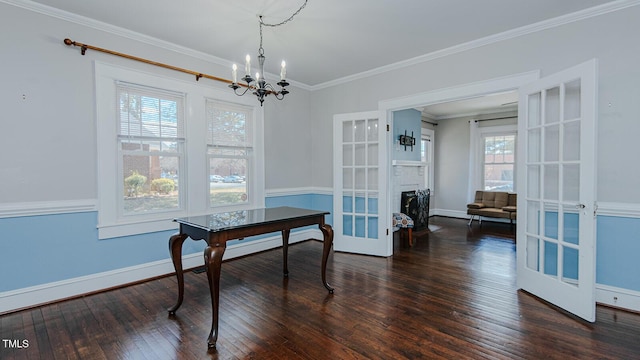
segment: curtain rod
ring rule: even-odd
[[[422,122],[435,126],[439,125],[438,124],[433,122],[422,120],[421,120]]]
[[[204,78],[229,84],[234,83],[230,80],[226,79],[190,70],[154,61],[130,55],[106,49],[85,44],[70,40],[69,38],[64,39],[64,43],[69,46],[76,46],[81,48],[81,55],[85,55],[87,49],[89,49],[137,61],[156,66],[164,68],[189,74],[195,76],[198,82],[200,78]],[[247,87],[247,85],[240,83],[237,85]]]
[[[517,118],[517,115],[513,116],[500,117],[492,118],[482,119],[478,119],[472,120],[476,122],[482,121],[497,120],[504,119]]]

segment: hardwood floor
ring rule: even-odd
[[[222,268],[220,302],[220,332],[216,350],[207,352],[206,340],[210,327],[211,312],[206,273],[185,273],[185,300],[175,318],[169,318],[166,309],[175,303],[177,285],[174,276],[154,280],[111,291],[10,314],[0,317],[0,359],[399,359],[436,358],[459,359],[640,359],[640,315],[601,306],[597,307],[597,322],[593,324],[582,322],[516,289],[514,230],[507,224],[485,223],[468,228],[464,219],[431,218],[429,232],[418,233],[413,249],[396,240],[394,257],[383,258],[337,253],[331,255],[328,266],[328,281],[337,291],[329,295],[321,283],[319,267],[322,244],[311,240],[289,248],[289,278],[283,278],[281,271],[281,251],[277,249],[224,263]],[[28,341],[28,347],[16,348],[24,340]]]

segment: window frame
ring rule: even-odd
[[[162,90],[129,83],[117,80],[116,85],[117,95],[121,94],[120,89],[125,89],[159,99],[161,95],[166,99],[170,97],[180,100],[178,104],[178,122],[176,132],[176,137],[171,139],[177,143],[178,150],[174,152],[147,150],[124,150],[121,145],[129,140],[140,141],[162,141],[168,139],[161,136],[153,137],[141,135],[121,134],[117,127],[116,129],[118,158],[118,179],[124,179],[126,175],[124,171],[125,166],[124,161],[124,156],[172,156],[177,158],[178,162],[178,184],[184,186],[186,183],[184,172],[185,168],[186,150],[184,131],[185,115],[184,107],[185,101],[185,94],[162,89]],[[149,217],[154,217],[155,214],[181,212],[185,209],[186,199],[186,192],[179,188],[177,208],[171,209],[151,211],[147,213]],[[123,196],[116,196],[117,202],[117,219],[140,218],[140,214],[127,213],[125,210],[125,201]],[[122,180],[117,183],[117,194],[124,195],[126,190]],[[116,114],[116,126],[121,126],[122,122],[118,114]],[[117,101],[119,105],[119,96],[116,96]],[[182,128],[182,134],[180,134],[180,128]]]
[[[97,174],[98,220],[98,238],[103,239],[177,229],[173,218],[206,214],[213,212],[209,205],[209,165],[207,157],[205,107],[207,98],[251,108],[254,123],[253,134],[254,156],[250,171],[253,177],[250,190],[252,195],[247,203],[218,210],[227,211],[264,207],[264,147],[263,110],[253,97],[238,97],[227,89],[216,83],[195,82],[191,79],[185,79],[160,75],[151,68],[144,71],[95,61],[96,111]],[[181,209],[138,215],[123,215],[120,211],[118,198],[124,188],[118,176],[123,172],[118,145],[117,117],[118,103],[116,87],[119,81],[144,87],[168,90],[173,93],[184,93],[184,130],[185,144],[181,172],[179,182],[184,201]]]
[[[434,168],[435,134],[435,130],[423,127],[421,129],[421,135],[420,142],[422,147],[423,141],[426,146],[426,158],[421,157],[421,161],[424,165],[425,169],[424,183],[424,187],[430,189],[431,194],[433,195],[435,191],[435,173]]]

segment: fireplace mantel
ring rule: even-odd
[[[425,167],[427,163],[419,161],[401,160],[392,160],[392,165],[395,166],[408,166]]]

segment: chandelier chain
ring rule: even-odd
[[[293,20],[294,17],[296,16],[306,7],[308,0],[305,0],[301,7],[296,11],[288,18],[279,23],[276,23],[272,24],[263,22],[263,18],[261,14],[259,17],[260,29],[260,44],[259,51],[262,55],[264,51],[262,45],[263,43],[263,26],[274,27],[280,26],[285,24]]]
[[[265,26],[274,27],[280,26],[285,24],[291,21],[296,16],[306,7],[308,0],[305,0],[305,1],[297,11],[293,13],[290,17],[283,21],[279,23],[274,24],[264,23],[262,20],[262,16],[260,16],[260,24]]]

